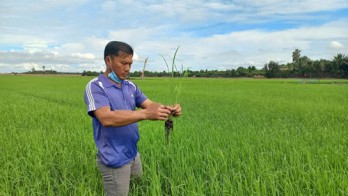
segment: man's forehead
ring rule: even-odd
[[[121,60],[129,60],[130,58],[130,61],[133,57],[133,55],[125,53],[122,53],[117,56],[113,56],[116,57]]]
[[[133,58],[132,60],[133,56],[129,54],[122,54],[124,55],[115,56],[114,59],[115,57],[118,61],[123,62],[129,63],[133,63]]]
[[[134,57],[132,55],[129,55],[125,56],[119,56],[119,59],[125,61],[132,61],[132,57]]]
[[[134,55],[121,51],[120,50],[117,56],[123,58],[128,58],[133,56]]]

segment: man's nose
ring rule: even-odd
[[[125,66],[125,71],[129,71],[130,69],[130,65],[128,64],[126,65]]]

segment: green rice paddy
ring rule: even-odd
[[[175,82],[168,78],[148,78],[133,80],[151,100],[172,105],[176,100],[173,90],[180,80],[182,86],[178,100],[184,110],[182,116],[174,120],[174,131],[170,136],[170,145],[165,144],[164,122],[156,121],[143,121],[139,123],[141,138],[138,145],[142,158],[144,174],[141,181],[131,183],[130,195],[348,195],[348,80],[314,80],[308,81],[296,79],[259,79],[213,79],[191,78],[179,79]],[[0,124],[0,195],[103,195],[103,187],[101,177],[95,163],[96,149],[94,145],[91,119],[87,114],[83,99],[84,88],[91,77],[67,76],[18,76],[0,76]]]

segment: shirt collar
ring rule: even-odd
[[[107,78],[104,74],[100,74],[98,77],[99,80],[103,83],[104,87],[108,87],[115,86],[117,85],[115,84]],[[124,80],[123,82],[122,80],[122,85],[124,84],[128,84],[128,80]]]

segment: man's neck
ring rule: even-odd
[[[121,88],[122,87],[121,83],[118,83],[108,77],[108,73],[106,72],[105,71],[104,76],[117,86]]]

